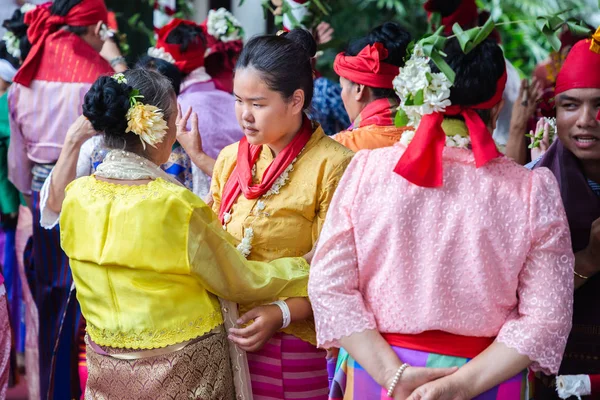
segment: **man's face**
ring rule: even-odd
[[[573,153],[576,157],[582,161],[596,161],[600,162],[600,122],[596,118],[600,109],[600,89],[585,88],[587,89],[572,89],[559,94],[556,99],[557,109],[557,127],[558,135],[563,145]]]

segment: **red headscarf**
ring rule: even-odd
[[[51,14],[49,7],[38,7],[26,13],[24,22],[28,25],[27,36],[32,46],[27,58],[16,75],[14,81],[28,87],[32,80],[36,78],[40,64],[47,38],[61,27],[65,25],[76,26],[88,26],[93,25],[99,22],[108,20],[108,12],[104,0],[84,0],[72,8],[65,17]]]
[[[489,131],[475,110],[480,109],[489,109],[501,102],[507,79],[506,69],[498,81],[495,94],[490,100],[474,106],[464,106],[456,105],[447,107],[445,113],[434,113],[423,116],[413,139],[396,166],[394,171],[416,185],[424,187],[438,187],[442,185],[443,181],[442,155],[445,144],[446,135],[442,128],[442,123],[445,115],[450,116],[461,115],[465,120],[471,140],[471,144],[477,168],[484,166],[487,162],[501,155],[498,151]]]
[[[202,29],[208,39],[209,36],[203,26],[197,24],[191,21],[179,19],[173,19],[170,23],[158,30],[157,35],[158,35],[156,47],[164,49],[168,53],[176,60],[175,64],[182,73],[188,74],[199,68],[204,66],[205,60],[206,45],[199,39],[190,44],[185,52],[181,52],[180,45],[176,44],[171,44],[166,42],[167,38],[171,32],[181,25],[187,25],[197,27]]]
[[[224,187],[219,214],[220,221],[224,223],[224,214],[229,212],[241,193],[248,199],[255,199],[263,195],[270,189],[277,179],[300,153],[309,141],[313,133],[311,121],[304,115],[302,125],[300,130],[286,147],[281,151],[267,168],[264,173],[261,184],[252,184],[252,168],[256,163],[263,146],[250,145],[244,136],[239,144],[237,158],[237,164]]]
[[[475,0],[462,0],[457,9],[451,14],[445,17],[442,17],[441,23],[445,28],[444,30],[445,34],[452,34],[452,26],[457,23],[464,28],[470,28],[477,25],[478,19],[478,9]],[[424,5],[425,10],[430,14],[435,12],[439,12],[435,7],[432,0],[428,0]]]
[[[231,93],[233,92],[233,72],[238,58],[243,48],[243,40],[237,40],[226,42],[221,41],[211,35],[207,35],[207,50],[205,54],[205,62],[206,72],[212,77],[216,88]],[[203,29],[207,32],[207,18],[202,24]]]
[[[591,39],[582,40],[575,44],[569,53],[558,75],[556,83],[555,94],[557,95],[571,89],[588,88],[595,88],[600,89],[600,27]],[[600,121],[600,110],[596,118]]]
[[[388,57],[388,53],[383,44],[377,42],[372,45],[368,45],[355,56],[349,56],[344,53],[340,53],[336,56],[334,64],[334,70],[338,75],[356,83],[376,88],[384,88],[389,89],[393,88],[393,80],[399,74],[400,68],[397,66],[383,62]]]

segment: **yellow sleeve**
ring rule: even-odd
[[[352,157],[346,157],[332,172],[328,177],[322,188],[318,198],[318,214],[314,221],[312,232],[313,243],[316,243],[322,228],[330,205],[334,194],[341,179],[345,171],[352,159]]]
[[[304,258],[283,258],[268,262],[248,261],[236,250],[234,238],[225,231],[215,215],[207,205],[195,207],[191,213],[188,243],[188,254],[191,272],[199,278],[207,290],[222,298],[244,304],[262,301],[268,301],[281,297],[307,297],[307,290],[309,266]]]
[[[212,208],[214,212],[218,215],[221,202],[221,194],[225,183],[223,175],[224,167],[224,158],[221,154],[217,159],[213,171],[213,175],[211,185],[211,190],[213,201]]]

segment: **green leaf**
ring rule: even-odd
[[[419,106],[424,104],[424,91],[425,90],[421,89],[415,94],[414,103],[414,105]]]
[[[453,84],[456,76],[454,71],[452,69],[447,63],[442,55],[437,51],[431,52],[431,59],[441,72],[447,77],[449,81]]]
[[[471,42],[472,42],[476,35],[475,28],[468,31],[464,31],[461,26],[457,23],[455,23],[452,28],[453,33],[454,33],[459,43],[461,48],[466,55],[470,50],[469,46]]]
[[[493,32],[495,28],[495,24],[494,20],[490,17],[483,26],[479,28],[474,28],[478,29],[477,33],[474,39],[473,38],[473,43],[471,48],[469,52],[483,42]]]
[[[580,23],[571,22],[567,22],[567,26],[568,26],[570,30],[574,35],[583,36],[591,32],[591,30],[587,27],[583,21],[578,22]]]
[[[404,127],[408,125],[409,121],[409,119],[406,113],[402,108],[398,108],[396,114],[394,121],[394,123],[396,127]]]
[[[542,32],[552,47],[555,51],[559,51],[562,46],[562,44],[559,37],[559,33],[555,31],[548,29],[546,29],[542,31]]]
[[[442,18],[441,13],[436,12],[431,14],[430,20],[429,22],[428,33],[433,33],[433,30],[440,26]]]
[[[405,105],[408,106],[413,106],[415,105],[414,100],[415,100],[411,93],[409,94],[407,98],[405,100]]]
[[[321,2],[322,1],[316,0],[311,1],[317,6],[324,15],[328,16],[329,14],[328,10],[327,10]]]

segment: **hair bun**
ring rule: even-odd
[[[109,136],[118,135],[122,135],[127,128],[127,123],[126,116],[130,106],[129,94],[132,89],[129,85],[119,83],[111,77],[104,76],[97,79],[85,96],[83,107],[83,114],[91,123],[95,130],[102,132]]]
[[[315,56],[317,51],[317,44],[314,38],[310,32],[304,29],[296,28],[286,34],[284,37],[299,45],[304,49],[308,56],[309,59]]]

